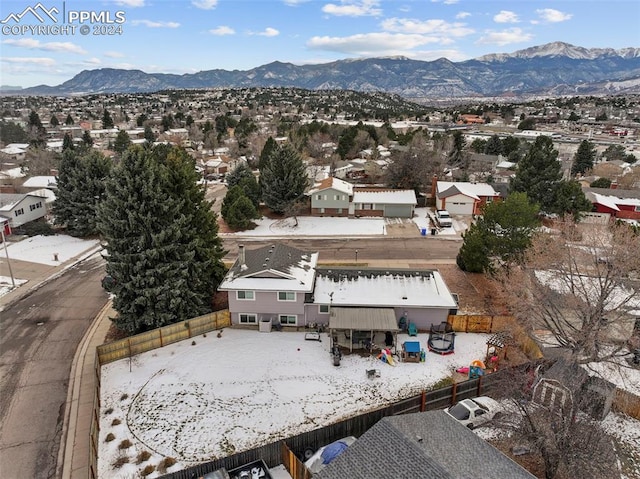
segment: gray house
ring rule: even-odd
[[[358,439],[339,456],[318,473],[314,474],[314,479],[346,479],[399,478],[459,479],[536,479],[533,475],[468,429],[441,411],[428,411],[428,412],[386,417],[381,420]]]
[[[325,179],[307,193],[311,199],[311,214],[317,216],[348,216],[351,210],[349,210],[353,193],[353,185],[345,181],[332,177]]]
[[[413,218],[416,205],[418,204],[414,190],[376,190],[356,190],[353,195],[353,215],[357,216],[368,217],[405,218]]]
[[[0,216],[7,219],[11,228],[16,228],[30,222],[42,218],[47,214],[46,201],[46,197],[29,193],[27,194],[0,194]]]

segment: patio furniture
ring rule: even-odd
[[[408,328],[408,335],[412,337],[413,337],[417,336],[418,332],[418,330],[414,323],[409,323]]]

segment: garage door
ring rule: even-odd
[[[466,202],[458,200],[447,200],[445,204],[447,209],[451,215],[473,215],[473,200]]]

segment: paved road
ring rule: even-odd
[[[238,245],[243,244],[248,248],[256,248],[277,241],[307,251],[319,251],[319,262],[349,262],[373,260],[402,261],[414,264],[428,263],[440,260],[454,260],[462,244],[461,240],[444,239],[436,237],[415,237],[397,238],[385,236],[379,238],[298,238],[292,239],[282,238],[275,240],[267,238],[223,238],[224,248],[229,251],[224,260],[233,261],[237,258]]]
[[[94,318],[107,301],[107,296],[100,286],[100,281],[104,274],[103,258],[96,258],[77,265],[63,275],[5,309],[0,316],[0,473],[1,479],[47,479],[56,477],[57,457],[60,444],[70,368],[77,346]]]

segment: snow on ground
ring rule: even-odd
[[[327,334],[322,334],[322,341],[305,341],[303,332],[281,332],[263,333],[251,330],[225,329],[219,339],[215,332],[195,338],[195,346],[189,340],[102,366],[99,477],[129,478],[146,464],[157,464],[165,456],[179,460],[172,471],[324,426],[416,394],[451,374],[455,369],[485,355],[487,335],[458,333],[455,354],[446,356],[427,353],[425,363],[397,363],[392,367],[373,356],[345,355],[339,368],[332,365]],[[126,438],[135,445],[124,452],[131,461],[116,470],[111,466],[123,452],[117,446]],[[135,458],[143,449],[154,454],[148,462],[136,467]],[[367,379],[367,369],[379,369],[380,378]],[[415,339],[426,349],[427,334],[422,334]],[[108,433],[115,434],[115,440],[104,442]],[[407,335],[399,335],[398,344],[408,339]],[[111,426],[114,419],[122,421],[119,425]]]
[[[298,226],[294,225],[297,220],[293,217],[275,220],[264,217],[254,222],[258,225],[255,229],[242,231],[234,233],[220,233],[221,236],[288,236],[292,235],[301,236],[371,236],[386,234],[386,225],[397,221],[397,218],[357,218],[297,216]],[[430,208],[416,208],[412,220],[416,225],[418,232],[425,228],[426,234],[430,234],[431,224],[427,213]],[[441,229],[437,235],[457,235],[469,227],[466,221],[455,219],[453,227]]]
[[[13,286],[12,279],[9,277],[4,276],[0,276],[0,297],[12,290]],[[27,282],[27,280],[19,279],[14,278],[15,286],[17,287]]]
[[[7,246],[10,260],[12,259],[37,263],[55,266],[59,265],[99,244],[99,240],[85,240],[65,235],[56,235],[47,236],[38,235],[40,236],[29,237],[17,242],[11,243]],[[57,254],[57,261],[53,256]]]

